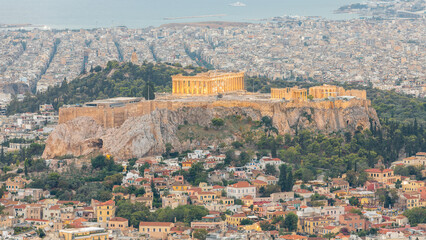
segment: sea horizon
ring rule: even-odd
[[[337,14],[333,12],[341,6],[360,1],[354,0],[325,0],[321,1],[313,0],[302,0],[295,2],[291,0],[267,0],[263,1],[249,0],[234,1],[230,0],[184,0],[180,1],[170,0],[161,0],[153,2],[144,0],[125,0],[121,1],[107,0],[95,0],[91,1],[85,0],[75,0],[71,2],[64,0],[17,0],[13,1],[0,0],[0,24],[32,24],[31,28],[62,29],[82,29],[105,28],[124,26],[128,28],[137,29],[151,27],[158,27],[165,24],[176,23],[210,22],[212,21],[257,23],[277,17],[289,16],[312,17],[316,16],[332,20],[345,20],[359,17],[353,14]]]

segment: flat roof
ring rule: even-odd
[[[141,100],[141,98],[135,97],[115,97],[117,98],[112,98],[97,100],[90,102],[84,103],[86,104],[93,103],[91,104],[106,103],[114,103],[125,102],[137,100]]]
[[[69,229],[65,230],[60,230],[60,232],[69,233],[81,233],[93,231],[105,231],[105,229],[104,228],[94,227],[88,227],[84,228]]]

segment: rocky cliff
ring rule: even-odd
[[[44,158],[52,158],[69,154],[76,156],[84,155],[94,152],[110,154],[117,158],[127,159],[133,157],[140,157],[148,155],[160,154],[164,152],[166,143],[171,143],[175,150],[180,151],[199,147],[201,142],[185,140],[180,142],[178,135],[178,129],[180,125],[189,125],[210,126],[212,118],[217,117],[223,118],[230,115],[240,115],[255,120],[259,120],[266,115],[271,117],[274,125],[280,133],[294,133],[295,129],[306,129],[319,130],[326,133],[340,131],[353,131],[359,126],[367,129],[370,125],[370,119],[380,126],[375,110],[369,106],[367,101],[349,103],[345,101],[340,103],[329,103],[333,105],[303,103],[298,105],[280,102],[250,103],[208,102],[210,103],[184,105],[180,104],[173,107],[156,108],[140,116],[130,116],[124,119],[122,123],[114,127],[106,126],[101,120],[96,120],[91,116],[80,116],[74,112],[76,117],[58,125],[48,138],[45,151],[43,155]],[[228,142],[234,141],[235,136],[228,139],[221,139],[221,141]],[[201,143],[208,145],[215,143]]]

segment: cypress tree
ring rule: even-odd
[[[285,191],[286,190],[287,178],[287,166],[284,164],[283,163],[280,167],[280,174],[278,183],[279,187],[280,185],[281,191]]]
[[[292,169],[292,167],[289,167],[287,170],[288,174],[287,172],[287,180],[286,187],[286,191],[292,191],[292,190],[294,183]]]

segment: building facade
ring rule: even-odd
[[[307,90],[305,89],[300,89],[296,86],[292,88],[271,88],[271,98],[274,99],[296,100],[300,100],[305,101],[307,100]]]
[[[106,223],[107,222],[115,216],[115,202],[112,200],[108,200],[110,201],[103,202],[96,206],[96,214],[98,222]]]
[[[139,227],[139,233],[141,233],[149,236],[150,238],[155,239],[166,239],[168,234],[171,232],[171,228],[174,227],[174,224],[170,222],[140,222]]]
[[[224,72],[208,71],[210,72],[201,73],[194,76],[184,76],[181,74],[172,76],[172,94],[177,95],[215,95],[217,94],[231,92],[244,90],[244,72],[235,73],[229,72]]]
[[[254,198],[256,197],[256,187],[245,181],[243,181],[228,186],[227,189],[227,196],[230,197],[234,197],[238,199],[241,199],[242,197],[250,195],[251,196]]]

